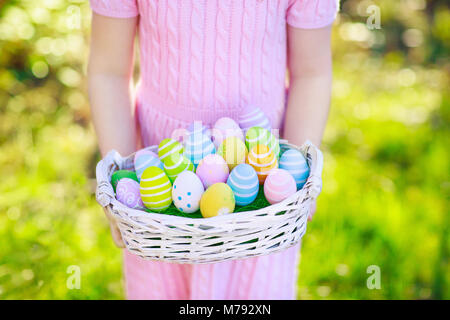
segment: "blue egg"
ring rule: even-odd
[[[279,168],[287,170],[294,178],[296,182],[297,186],[297,190],[301,189],[305,185],[306,181],[309,176],[310,170],[307,161],[301,152],[297,150],[293,149],[289,149],[283,153],[280,159],[279,164]]]
[[[193,132],[186,138],[184,148],[184,154],[196,167],[202,159],[206,156],[210,154],[214,154],[216,151],[215,147],[209,136],[206,135],[199,132]]]
[[[259,189],[259,182],[258,177],[253,167],[248,164],[239,164],[232,170],[228,178],[227,183],[234,193],[235,199],[237,205],[242,206],[247,205],[251,203],[256,199]]]
[[[144,150],[140,150],[135,156],[134,163],[136,174],[139,180],[140,180],[143,173],[145,169],[149,167],[154,166],[158,167],[163,170],[164,170],[164,166],[163,164],[155,153],[150,151]]]

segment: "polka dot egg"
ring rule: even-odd
[[[218,119],[214,125],[212,131],[212,136],[215,147],[218,148],[225,138],[229,137],[234,136],[238,138],[244,142],[244,136],[241,129],[237,123],[232,119],[227,117],[223,117]]]
[[[295,181],[291,174],[287,171],[282,169],[273,169],[268,175],[265,181],[264,186],[264,194],[267,200],[270,204],[274,204],[282,201],[290,196],[296,192],[297,190]]]
[[[145,206],[149,209],[153,211],[159,212],[164,210],[168,208],[172,202],[172,187],[171,183],[169,179],[163,170],[158,167],[151,166],[145,169],[142,175],[140,183],[140,192],[142,200]]]
[[[218,150],[218,154],[223,157],[227,164],[230,170],[231,170],[238,165],[245,162],[248,153],[245,145],[243,141],[242,141],[236,137],[228,137],[223,141]]]
[[[268,118],[265,114],[260,108],[252,106],[245,107],[240,115],[238,120],[240,128],[245,132],[252,127],[258,126],[266,129],[267,130],[271,131],[270,123]]]
[[[223,183],[216,183],[209,187],[204,193],[201,199],[200,204],[200,210],[203,217],[206,218],[223,215],[224,214],[233,213],[235,206],[235,201],[233,193],[231,189],[227,184]]]
[[[220,156],[216,154],[212,154],[205,157],[199,164],[197,168],[196,173],[202,182],[205,188],[207,188],[212,185],[216,183],[222,182],[222,183],[226,182],[229,174],[229,169],[227,164],[224,159]]]
[[[146,149],[138,151],[135,155],[134,160],[134,165],[136,174],[139,180],[141,179],[142,174],[146,168],[150,167],[151,166],[156,166],[162,169],[163,169],[163,164],[155,153]]]
[[[183,155],[177,154],[173,154],[172,156],[168,157],[164,163],[164,170],[172,183],[175,179],[176,179],[178,175],[184,171],[194,171],[194,167],[191,161]]]
[[[238,164],[231,172],[228,178],[227,183],[233,191],[235,199],[237,205],[242,206],[247,205],[251,203],[256,199],[259,189],[259,182],[258,177],[253,167],[247,164]]]
[[[160,159],[163,163],[165,163],[167,159],[171,158],[172,154],[173,155],[175,156],[183,153],[183,147],[180,142],[170,138],[168,138],[161,141],[158,148],[158,155]]]
[[[257,173],[260,184],[263,184],[267,176],[271,170],[278,167],[278,163],[276,158],[274,152],[265,145],[260,144],[253,147],[250,151],[247,158],[247,163],[251,165]]]
[[[305,158],[301,152],[297,150],[293,149],[289,149],[283,153],[280,159],[279,166],[282,169],[284,169],[290,173],[294,177],[296,184],[298,190],[302,188],[306,182],[309,175],[310,171],[308,164]]]
[[[187,138],[185,142],[185,155],[196,167],[202,159],[206,156],[210,154],[214,154],[216,151],[215,147],[210,138],[206,135],[199,133],[191,133]]]
[[[252,127],[247,131],[246,136],[246,145],[249,150],[256,145],[260,144],[268,146],[274,153],[277,158],[278,158],[280,152],[280,148],[278,139],[268,130],[261,127]]]
[[[116,197],[118,201],[130,208],[136,209],[139,208],[144,208],[144,205],[141,199],[139,183],[132,179],[128,178],[123,178],[118,182],[116,190]]]
[[[183,171],[175,180],[172,189],[172,197],[174,204],[179,211],[187,213],[192,213],[198,210],[200,205],[200,200],[204,192],[204,188],[202,183],[195,173],[188,171]]]

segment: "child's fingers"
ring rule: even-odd
[[[310,208],[310,212],[308,217],[308,221],[311,221],[316,211],[316,201],[313,201]]]

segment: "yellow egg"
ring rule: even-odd
[[[258,176],[260,184],[263,184],[267,176],[271,170],[278,167],[278,162],[274,153],[269,147],[265,145],[260,144],[251,148],[250,152],[248,153],[247,162],[249,164],[254,168]]]
[[[244,163],[247,157],[247,149],[243,141],[236,137],[228,137],[223,141],[218,150],[218,154],[224,158],[228,166],[230,171],[239,164]]]
[[[212,217],[224,214],[233,213],[235,206],[235,200],[234,195],[231,189],[227,184],[223,183],[216,183],[209,187],[204,193],[200,201],[200,210],[203,217],[206,218]]]

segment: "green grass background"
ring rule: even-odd
[[[449,188],[449,129],[450,111],[449,78],[450,10],[444,1],[407,0],[403,1],[362,1],[342,0],[342,9],[333,31],[334,83],[331,113],[322,148],[325,156],[324,187],[318,202],[318,210],[304,237],[298,285],[298,299],[449,299]],[[96,163],[99,159],[94,132],[90,122],[85,77],[90,15],[87,1],[38,0],[18,1],[0,1],[0,299],[124,299],[121,254],[113,245],[103,213],[94,198]],[[367,6],[377,4],[381,13],[381,29],[369,30],[366,26]],[[381,290],[367,289],[367,268],[372,265],[380,266]],[[68,266],[79,266],[81,271],[81,289],[67,289]]]

